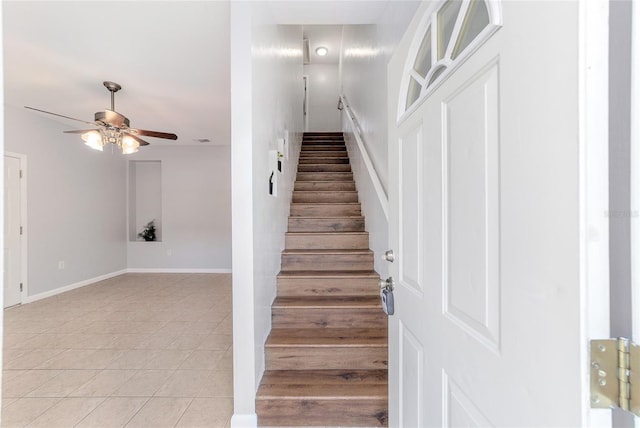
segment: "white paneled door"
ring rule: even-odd
[[[21,185],[20,181],[21,159],[13,156],[5,155],[4,160],[4,211],[4,280],[4,308],[9,307],[21,303],[21,276],[22,262],[21,258],[22,254],[21,229]]]
[[[424,3],[389,64],[389,107],[390,244],[396,259],[388,265],[395,284],[395,315],[390,317],[390,427],[555,426],[585,426],[588,413],[585,318],[587,290],[582,286],[581,201],[578,77],[578,2],[449,1]],[[590,303],[607,314],[607,301]]]

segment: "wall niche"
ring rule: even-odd
[[[158,242],[162,241],[162,174],[161,161],[157,160],[130,160],[128,173],[129,199],[128,203],[129,211],[129,241],[146,241],[138,235],[145,229],[149,222],[153,221],[155,226],[155,240],[150,242]]]

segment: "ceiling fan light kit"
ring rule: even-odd
[[[115,111],[115,93],[122,89],[121,85],[114,82],[104,81],[103,84],[111,94],[111,109],[106,109],[100,112],[96,112],[94,116],[94,122],[89,122],[31,107],[24,106],[25,108],[93,125],[99,129],[63,131],[66,133],[73,133],[80,134],[86,145],[95,150],[103,151],[105,145],[109,144],[113,144],[120,148],[123,154],[131,154],[138,151],[139,146],[149,145],[150,144],[137,136],[140,135],[166,139],[177,140],[177,135],[169,133],[130,128],[130,122],[128,118],[121,114]]]

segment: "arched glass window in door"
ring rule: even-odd
[[[401,87],[398,116],[399,120],[422,99],[427,97],[446,77],[487,40],[502,24],[500,7],[497,0],[447,0],[441,2],[435,7],[428,10],[422,20],[411,46],[405,68]]]

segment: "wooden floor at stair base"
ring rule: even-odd
[[[307,370],[305,371],[266,371],[263,377],[263,381],[258,392],[257,411],[260,416],[260,426],[306,426],[311,421],[322,421],[324,425],[355,426],[387,426],[387,370]]]

